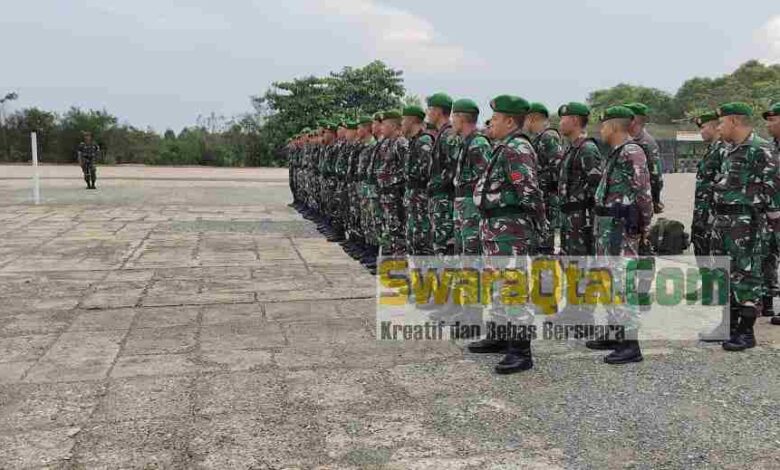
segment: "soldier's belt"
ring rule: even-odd
[[[741,204],[716,204],[714,209],[717,215],[753,215],[755,211],[753,207]]]
[[[584,211],[593,208],[593,204],[583,201],[578,201],[576,202],[572,202],[564,203],[561,207],[561,211],[564,213],[572,213]]]
[[[510,206],[506,207],[503,207],[491,209],[485,209],[487,210],[480,209],[481,214],[483,218],[491,218],[512,216],[527,215],[535,214],[535,212],[519,206]]]
[[[461,186],[455,188],[455,197],[468,197],[473,196],[474,188],[475,190],[476,183],[472,183],[474,184],[469,184]]]

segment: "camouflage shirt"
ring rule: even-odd
[[[448,123],[440,129],[436,137],[430,163],[428,190],[430,194],[452,193],[453,189],[453,180],[456,168],[458,137],[452,128],[451,124]]]
[[[653,214],[652,198],[650,188],[650,180],[645,153],[642,147],[632,141],[628,141],[612,150],[607,159],[595,196],[595,203],[597,207],[606,208],[618,208],[618,206],[635,206],[638,211],[638,227],[639,231],[645,231],[651,222]]]
[[[478,180],[474,192],[474,202],[481,211],[485,211],[508,207],[516,207],[531,214],[539,221],[546,221],[545,206],[542,193],[538,185],[538,171],[537,156],[528,138],[520,133],[515,133],[508,136],[494,145],[487,167]]]
[[[376,157],[378,164],[376,172],[377,186],[381,189],[385,191],[396,189],[401,189],[403,182],[403,165],[408,148],[409,143],[407,139],[403,137],[397,137],[395,138],[388,138],[378,151]]]
[[[562,203],[585,203],[589,205],[593,204],[596,189],[600,183],[602,171],[602,157],[598,146],[593,140],[582,135],[570,143],[566,149],[561,166],[559,193]]]
[[[77,148],[77,156],[81,161],[90,163],[94,163],[98,158],[100,152],[100,148],[97,144],[93,143],[88,144],[82,141]]]
[[[763,214],[765,218],[759,218],[758,223],[766,223],[768,228],[775,233],[780,233],[780,192],[777,187],[780,186],[777,156],[773,154],[773,150],[771,144],[753,132],[744,142],[732,146],[726,151],[721,168],[722,178],[713,187],[713,204],[747,205],[759,214]]]
[[[424,188],[428,181],[428,165],[431,160],[433,150],[434,138],[432,135],[426,132],[421,132],[412,137],[408,144],[408,152],[404,164],[404,170],[405,182],[411,187],[417,187]]]
[[[360,142],[358,150],[355,152],[358,154],[357,161],[357,177],[358,181],[367,181],[368,169],[371,159],[371,155],[376,144],[376,141],[372,136],[370,140],[364,142]]]
[[[457,154],[457,161],[456,170],[453,181],[456,193],[468,191],[468,195],[472,195],[474,186],[487,167],[490,156],[492,150],[490,140],[483,134],[478,131],[474,132],[461,141]]]
[[[374,146],[371,153],[368,166],[367,175],[367,183],[370,185],[377,185],[377,179],[378,171],[381,162],[380,155],[384,146],[388,144],[388,139],[381,137]]]
[[[556,194],[560,173],[561,164],[563,159],[564,151],[560,136],[557,130],[550,128],[544,130],[539,134],[533,137],[532,143],[537,153],[539,165],[539,183],[541,190],[548,194]]]
[[[714,185],[722,178],[721,168],[726,151],[726,147],[724,143],[720,141],[715,141],[709,145],[707,151],[698,164],[696,176],[694,207],[694,215],[709,217],[713,201],[713,191]]]
[[[660,153],[660,148],[656,140],[644,128],[641,133],[633,140],[636,144],[640,145],[644,151],[647,159],[647,166],[649,173],[651,188],[651,194],[653,198],[653,202],[660,202],[660,195],[663,185],[663,164]]]

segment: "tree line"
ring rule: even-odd
[[[5,117],[0,128],[0,162],[29,162],[29,133],[36,130],[41,161],[52,163],[75,163],[74,149],[80,140],[82,131],[91,131],[103,149],[103,164],[138,163],[156,165],[281,166],[285,163],[281,150],[288,138],[304,127],[314,127],[320,119],[338,116],[350,118],[412,103],[420,104],[420,97],[406,95],[402,71],[393,69],[379,60],[362,67],[347,67],[323,77],[309,76],[274,83],[261,95],[250,97],[253,111],[229,118],[213,115],[199,117],[195,125],[182,129],[178,134],[169,129],[161,135],[151,129],[140,129],[128,124],[120,124],[117,118],[104,110],[86,110],[72,108],[61,114],[36,108],[19,109]],[[651,122],[662,125],[679,125],[694,115],[728,101],[745,101],[755,107],[758,115],[780,96],[780,65],[766,65],[751,59],[732,73],[717,78],[697,77],[687,80],[674,95],[659,89],[622,83],[610,88],[592,91],[586,99],[596,113],[614,104],[640,101],[651,107]]]

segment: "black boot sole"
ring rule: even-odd
[[[642,362],[644,358],[643,358],[642,354],[638,356],[634,356],[629,358],[625,358],[618,360],[608,360],[608,357],[604,357],[604,363],[612,365],[619,365],[633,363]]]
[[[525,371],[529,370],[533,368],[533,361],[528,363],[524,363],[518,366],[501,366],[499,365],[495,366],[495,372],[500,375],[508,375]]]

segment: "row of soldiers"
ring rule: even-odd
[[[774,140],[773,144],[763,139],[755,132],[751,123],[753,108],[744,103],[729,103],[714,111],[704,113],[695,119],[703,139],[708,145],[707,151],[698,164],[691,236],[696,257],[704,260],[711,256],[730,256],[731,286],[730,319],[711,333],[699,335],[703,341],[717,341],[725,335],[731,338],[722,344],[725,349],[740,351],[755,346],[754,325],[760,315],[771,317],[770,324],[780,325],[780,319],[774,315],[773,300],[778,294],[778,251],[777,227],[780,222],[778,183],[778,168],[780,156],[780,103],[776,103],[762,115],[767,124],[767,129]]]
[[[646,130],[648,107],[640,103],[611,107],[600,116],[602,141],[611,149],[606,159],[586,130],[591,113],[586,104],[573,102],[559,107],[560,130],[549,128],[549,113],[544,106],[512,95],[499,95],[490,102],[493,115],[486,130],[477,127],[480,110],[474,101],[466,99],[453,101],[447,94],[437,93],[427,99],[427,111],[415,106],[340,123],[323,122],[316,131],[306,129],[289,144],[290,180],[295,206],[309,218],[315,219],[330,241],[343,243],[347,251],[375,270],[378,250],[385,255],[469,255],[510,256],[552,253],[555,230],[560,230],[561,254],[573,256],[597,255],[632,256],[647,254],[647,235],[654,213],[661,212],[662,168],[658,146]],[[469,345],[472,352],[506,352],[495,370],[504,374],[532,368],[530,338],[503,340],[488,338]],[[615,337],[604,336],[586,343],[592,349],[613,350],[605,359],[606,363],[619,364],[643,360],[635,333]],[[744,323],[723,346],[744,348]],[[742,106],[726,105],[719,109],[722,121],[741,114]],[[744,304],[744,297],[731,296],[736,305]]]

